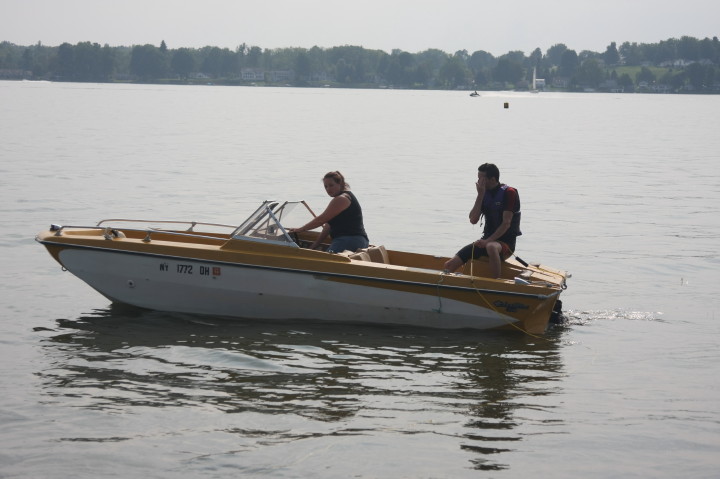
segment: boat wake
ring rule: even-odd
[[[634,311],[619,309],[613,310],[569,310],[562,313],[565,320],[563,324],[570,326],[581,326],[590,324],[596,321],[617,321],[621,320],[644,321],[663,321],[662,312],[652,312]]]

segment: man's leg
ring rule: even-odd
[[[447,261],[444,265],[444,270],[448,271],[448,272],[452,273],[454,272],[464,264],[464,262],[459,256],[455,255],[454,257]]]
[[[486,248],[488,255],[490,272],[493,278],[499,278],[501,273],[501,260],[500,256],[502,249],[502,245],[498,242],[492,241],[494,242],[487,243]]]

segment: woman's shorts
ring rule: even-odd
[[[366,248],[369,246],[368,238],[358,235],[356,236],[341,236],[333,239],[327,251],[333,253],[339,253],[346,250],[354,252],[359,249]]]

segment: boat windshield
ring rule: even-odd
[[[276,243],[294,247],[299,247],[288,233],[287,228],[300,226],[308,222],[314,216],[305,201],[280,203],[276,201],[266,201],[231,234],[234,239],[238,239]],[[300,204],[303,208],[297,208]]]

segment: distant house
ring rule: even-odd
[[[645,81],[640,81],[642,82],[638,82],[637,89],[640,92],[666,93],[671,93],[672,89],[669,85],[657,83],[649,83]]]
[[[265,72],[263,69],[255,68],[242,68],[241,71],[241,79],[245,81],[265,81]]]
[[[683,59],[677,59],[675,60],[671,60],[665,61],[660,63],[659,66],[664,67],[684,68],[685,67],[693,63],[694,63],[694,61],[690,61]]]
[[[210,76],[204,73],[200,72],[194,72],[196,73],[191,73],[187,76],[190,78],[198,80],[206,80],[211,78]]]
[[[286,82],[294,80],[294,72],[291,70],[281,70],[279,71],[272,71],[268,72],[268,78],[270,82]]]
[[[608,79],[600,83],[599,88],[604,91],[608,91],[614,93],[620,93],[624,92],[624,88],[619,85],[617,81],[612,79]]]
[[[30,79],[33,75],[31,71],[24,70],[18,69],[0,69],[0,79],[18,80],[23,79]]]
[[[553,87],[560,88],[567,88],[569,85],[569,79],[566,77],[554,77],[552,83]]]
[[[669,85],[663,84],[653,84],[650,90],[656,93],[670,93],[672,89]]]
[[[321,72],[316,72],[312,73],[308,79],[311,81],[318,81],[323,82],[330,81],[334,81],[334,79],[328,75],[328,73],[324,71],[319,71]]]

